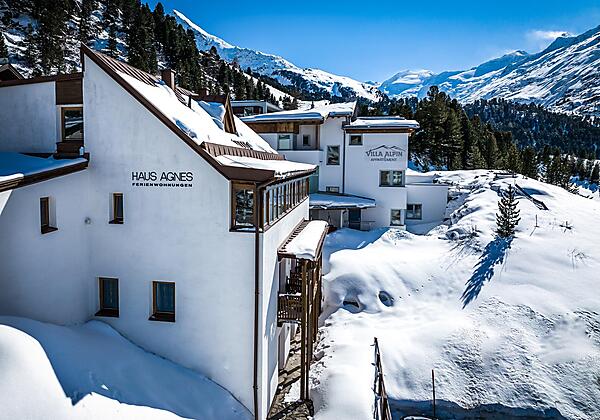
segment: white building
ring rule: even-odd
[[[283,109],[276,105],[264,100],[232,100],[231,104],[234,114],[239,117],[283,111],[281,110]]]
[[[164,71],[161,79],[82,46],[83,73],[0,82],[0,276],[0,315],[16,315],[59,324],[79,323],[98,317],[144,348],[200,372],[227,389],[258,418],[266,417],[278,383],[278,370],[286,360],[291,334],[301,325],[303,354],[303,399],[308,397],[308,372],[320,303],[320,256],[326,225],[308,221],[308,178],[315,170],[315,166],[285,161],[268,144],[232,114],[228,98],[202,98],[175,85],[173,72]]]
[[[318,165],[318,174],[311,178],[311,218],[327,220],[334,226],[346,226],[363,230],[377,227],[400,226],[438,222],[443,220],[447,198],[447,186],[436,183],[433,177],[426,178],[408,169],[408,144],[410,134],[419,127],[418,122],[397,117],[355,117],[356,102],[325,105],[306,110],[285,111],[241,118],[274,148],[290,160]]]

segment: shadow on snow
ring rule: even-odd
[[[479,261],[475,267],[473,274],[466,283],[466,288],[461,297],[464,308],[477,298],[485,282],[491,280],[494,274],[496,265],[503,263],[505,259],[507,250],[511,247],[512,238],[505,238],[497,237],[487,245]]]

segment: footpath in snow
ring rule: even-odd
[[[0,419],[129,419],[174,419],[183,418],[206,419],[251,419],[251,414],[229,392],[197,373],[145,351],[124,338],[108,325],[98,321],[91,321],[81,326],[65,327],[14,317],[0,317]]]
[[[327,236],[324,253],[325,309],[321,319],[320,338],[311,378],[316,419],[371,419],[373,414],[373,337],[378,337],[382,354],[386,388],[391,399],[394,419],[409,414],[431,415],[431,368],[436,370],[437,415],[443,419],[490,418],[544,418],[599,419],[600,412],[600,203],[574,195],[560,188],[522,177],[496,180],[494,174],[487,171],[443,172],[444,180],[454,184],[448,209],[449,223],[421,235],[393,229],[362,232],[344,229]],[[516,237],[511,241],[497,239],[494,234],[499,190],[516,181],[532,197],[543,201],[550,210],[542,210],[522,195],[518,200],[522,218]]]

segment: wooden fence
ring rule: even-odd
[[[392,420],[391,412],[387,395],[384,382],[384,378],[381,361],[381,357],[378,340],[375,336],[374,340],[375,358],[375,368],[374,389],[375,397],[374,418],[377,420]]]

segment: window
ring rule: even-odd
[[[278,139],[277,146],[278,150],[291,150],[293,149],[292,144],[292,138],[291,134],[280,134],[278,135]]]
[[[233,184],[232,188],[233,192],[232,203],[233,201],[233,228],[242,228],[254,226],[254,190],[250,185],[240,184]]]
[[[340,163],[340,147],[338,146],[327,146],[327,165],[339,165]]]
[[[263,228],[272,224],[296,206],[308,196],[308,178],[304,178],[286,182],[282,184],[269,186],[263,193]]]
[[[380,173],[380,182],[379,187],[385,187],[389,186],[393,187],[404,186],[404,171],[390,170],[381,170]]]
[[[422,204],[408,204],[407,207],[406,215],[406,219],[417,220],[421,220],[422,218]]]
[[[362,135],[350,135],[349,145],[352,146],[363,145]]]
[[[337,186],[327,186],[326,188],[326,192],[335,193],[339,193],[339,187]]]
[[[49,197],[41,197],[40,200],[40,217],[41,233],[44,234],[58,230],[55,225],[55,215],[51,207],[52,203]]]
[[[402,220],[402,211],[399,209],[392,209],[391,211],[391,215],[390,226],[401,226],[403,225]]]
[[[171,282],[153,281],[152,287],[153,289],[153,315],[148,319],[152,320],[159,321],[175,322],[175,283]]]
[[[98,316],[119,317],[119,301],[118,278],[109,278],[99,277],[99,310],[95,315]]]
[[[302,138],[302,142],[303,146],[309,146],[310,144],[310,135],[304,134]]]
[[[113,193],[112,198],[112,210],[111,221],[108,223],[115,224],[123,224],[124,220],[123,209],[123,193]]]
[[[83,119],[83,107],[62,107],[61,112],[62,141],[82,141],[84,132]]]

